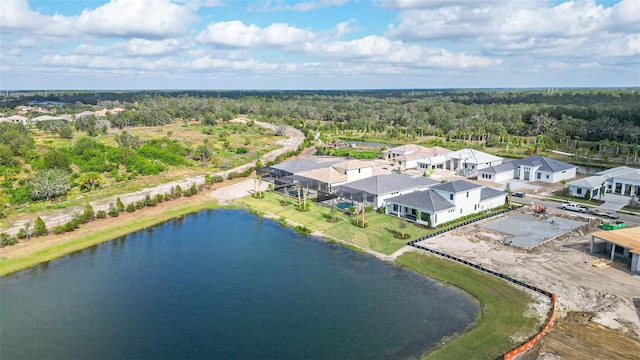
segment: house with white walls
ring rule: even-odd
[[[418,191],[386,199],[385,210],[386,214],[404,217],[421,224],[434,227],[461,217],[505,205],[507,194],[502,191],[479,185],[463,180],[454,181],[430,186],[425,191]]]
[[[419,145],[411,144],[407,144],[382,151],[382,156],[384,160],[392,161],[394,169],[403,170],[418,168],[418,162],[419,160],[431,157],[435,157],[449,153],[451,150],[436,146],[435,147],[427,148]]]
[[[387,199],[400,195],[424,190],[428,187],[433,185],[440,184],[438,181],[420,176],[415,176],[407,174],[382,174],[350,182],[333,188],[333,193],[341,199],[348,200],[355,202],[360,202],[365,198],[365,205],[372,205],[376,208],[383,207]]]
[[[417,160],[418,169],[426,170],[433,169],[445,169],[454,171],[458,171],[463,169],[478,170],[502,164],[503,158],[496,156],[474,149],[465,148],[460,150],[450,152],[440,155],[425,158]]]
[[[598,172],[596,175],[574,181],[567,184],[572,195],[576,197],[580,197],[595,198],[600,196],[605,191],[611,193],[629,196],[640,196],[640,169],[632,168],[625,166],[618,167]]]
[[[576,177],[577,166],[560,161],[537,155],[536,155],[503,164],[478,170],[478,180],[493,182],[501,182],[512,179],[517,179],[525,181],[538,181],[550,183],[557,183],[563,180],[567,180]]]

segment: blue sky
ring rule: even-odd
[[[553,87],[611,87],[640,85],[640,0],[599,1],[591,0],[374,0],[242,1],[219,0],[0,0],[0,90],[40,89],[323,89]]]

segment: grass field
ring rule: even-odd
[[[405,230],[405,234],[409,234],[411,238],[404,240],[397,239],[393,237],[396,232],[400,232],[399,220],[389,216],[373,212],[365,214],[365,221],[370,225],[363,229],[354,225],[350,221],[350,217],[338,211],[338,221],[334,223],[326,222],[331,210],[315,203],[310,204],[310,210],[306,212],[298,211],[293,204],[282,206],[281,201],[285,198],[279,194],[266,193],[264,199],[258,199],[247,197],[241,199],[247,206],[285,218],[305,225],[310,228],[321,231],[327,235],[364,248],[388,255],[405,246],[408,241],[426,235],[428,231],[408,223]],[[297,201],[296,199],[289,199],[291,203]]]

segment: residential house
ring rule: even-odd
[[[589,177],[570,182],[566,184],[572,196],[582,198],[591,199],[599,197],[603,195],[605,191],[606,187],[607,178],[603,176],[591,176]]]
[[[66,118],[62,117],[56,117],[48,115],[42,115],[31,119],[30,121],[32,122],[49,121],[58,120],[66,122],[68,121]]]
[[[3,119],[8,122],[10,122],[16,124],[21,124],[26,125],[28,122],[28,118],[20,115],[13,115]]]
[[[427,148],[419,145],[411,144],[400,146],[385,150],[382,153],[383,159],[393,161],[395,169],[401,170],[414,169],[418,168],[418,160],[446,154],[452,151],[451,150],[436,146],[437,147]]]
[[[604,191],[612,193],[630,196],[640,196],[640,169],[631,168],[626,166],[621,166],[599,172],[595,175],[568,183],[572,196],[594,198],[600,195]]]
[[[382,174],[350,182],[333,188],[333,193],[341,198],[356,201],[361,201],[365,197],[367,205],[372,204],[375,208],[384,207],[386,199],[400,195],[417,191],[423,190],[432,185],[439,184],[439,182],[425,177],[415,176],[407,174]]]
[[[550,183],[555,183],[575,177],[577,166],[541,156],[536,155],[492,167],[485,168],[478,171],[478,180],[497,182],[506,181],[512,179],[517,179],[525,181],[538,181]]]
[[[506,193],[495,189],[482,186],[463,180],[429,186],[426,190],[414,192],[386,199],[385,213],[402,217],[406,217],[419,223],[434,226],[468,215],[504,205],[506,201]]]
[[[631,272],[640,275],[640,227],[632,227],[615,230],[607,231],[602,231],[591,233],[590,253],[605,252],[609,253],[611,262],[618,258],[625,259],[631,263]],[[596,239],[604,241],[596,243]]]
[[[501,158],[478,150],[465,148],[457,151],[453,151],[437,156],[424,158],[417,161],[418,167],[420,169],[446,169],[456,171],[464,169],[478,170],[502,164],[503,159]]]

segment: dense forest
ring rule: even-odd
[[[495,149],[494,153],[517,158],[515,148],[522,149],[521,155],[544,152],[551,149],[567,150],[576,155],[575,161],[598,159],[601,163],[611,162],[635,164],[640,150],[640,97],[634,89],[506,90],[306,91],[248,92],[244,91],[118,92],[21,92],[0,94],[0,114],[5,118],[19,113],[30,119],[36,119],[44,113],[54,117],[64,115],[70,120],[31,120],[25,125],[0,122],[0,182],[4,195],[0,197],[0,206],[23,204],[59,198],[71,193],[90,192],[112,184],[160,174],[172,169],[198,169],[211,172],[254,161],[275,146],[275,136],[284,134],[284,125],[291,125],[303,130],[310,137],[328,141],[345,137],[379,140],[386,143],[436,143],[453,148],[465,146]],[[253,125],[254,119],[278,124],[274,133]],[[119,111],[83,116],[79,113],[115,108]],[[229,122],[240,114],[249,120],[242,124]],[[37,110],[26,111],[18,106],[30,104]]]
[[[602,89],[563,89],[559,90],[440,90],[420,91],[416,90],[396,91],[292,91],[252,92],[246,91],[116,92],[98,93],[92,92],[18,93],[6,94],[0,98],[0,112],[9,116],[16,105],[31,101],[55,101],[67,103],[60,110],[83,109],[90,103],[100,107],[123,106],[129,110],[109,119],[113,127],[124,128],[130,126],[155,126],[169,123],[177,119],[196,119],[205,124],[214,122],[218,119],[228,120],[239,114],[254,115],[256,119],[300,125],[304,121],[317,121],[322,127],[388,133],[392,135],[429,135],[488,140],[490,136],[543,136],[557,143],[572,139],[598,142],[604,140],[635,144],[640,143],[640,95],[633,89],[612,90]]]

